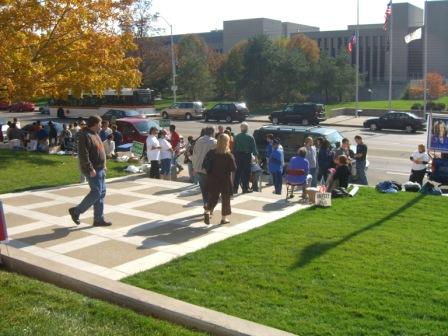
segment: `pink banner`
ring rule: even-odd
[[[5,241],[8,239],[6,223],[5,214],[4,215],[3,205],[1,201],[0,202],[0,242]]]

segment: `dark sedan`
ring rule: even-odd
[[[249,111],[245,103],[241,102],[235,102],[231,103],[219,103],[210,109],[204,112],[204,118],[207,123],[209,120],[224,121],[231,124],[235,120],[241,122],[245,120],[249,115]]]
[[[418,130],[426,130],[426,124],[425,119],[418,117],[412,113],[402,112],[390,112],[378,118],[371,118],[367,120],[363,123],[363,127],[369,129],[373,131],[384,129],[391,129],[404,130],[407,132],[414,132]]]

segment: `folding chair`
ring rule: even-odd
[[[302,190],[302,198],[306,198],[306,189],[309,183],[308,176],[303,179],[305,172],[303,169],[286,169],[285,182],[286,180],[286,201],[294,197],[294,190],[301,188]]]

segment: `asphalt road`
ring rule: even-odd
[[[417,145],[421,143],[426,143],[426,135],[422,132],[411,134],[405,133],[402,131],[383,131],[373,132],[361,129],[349,127],[333,127],[340,131],[343,136],[348,138],[354,143],[354,136],[358,134],[363,137],[368,147],[368,158],[370,162],[370,166],[367,173],[369,184],[374,185],[378,182],[388,179],[404,182],[408,179],[411,165],[409,159],[410,153],[416,150]],[[200,134],[200,129],[209,125],[216,125],[216,123],[206,123],[203,121],[190,121],[176,120],[171,122],[176,125],[177,129],[185,138],[190,135],[197,136]],[[0,112],[0,118],[4,118],[8,120],[15,116],[18,117],[23,125],[38,119],[48,119],[48,117],[37,113],[18,113]],[[251,131],[265,124],[260,122],[248,122]],[[238,133],[239,128],[239,124],[235,123],[230,125],[235,133]],[[219,123],[225,126],[229,126],[229,124]]]

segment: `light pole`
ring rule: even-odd
[[[176,82],[176,69],[175,60],[174,49],[173,32],[173,28],[171,24],[162,16],[158,15],[157,17],[162,19],[170,28],[171,51],[172,74],[172,84],[171,89],[173,92],[173,102],[175,105],[176,101],[176,93],[177,89]]]

